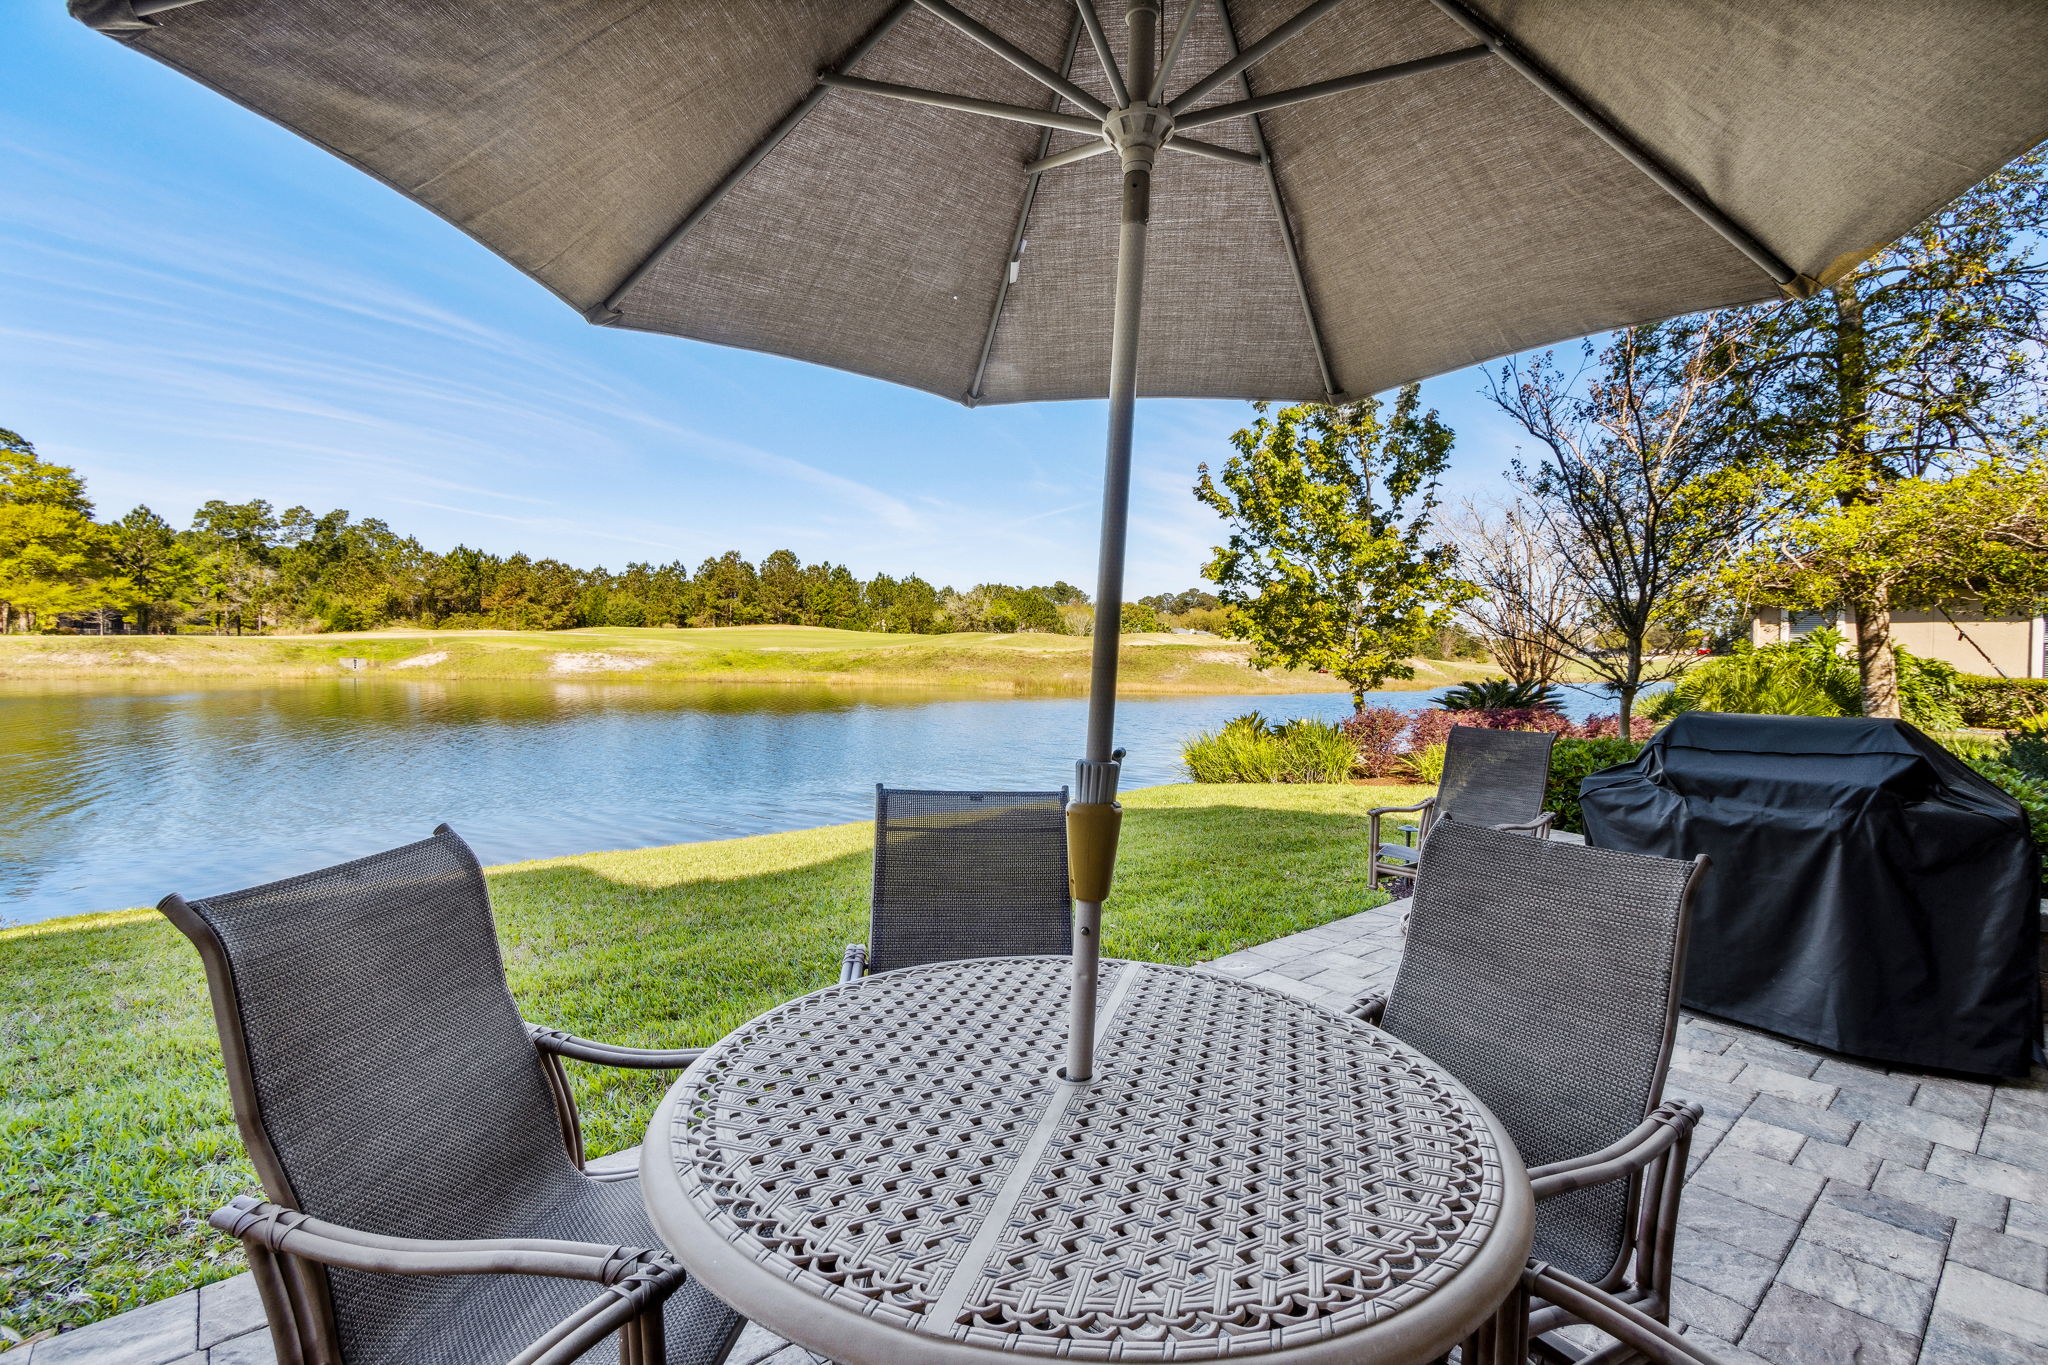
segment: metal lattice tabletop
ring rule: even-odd
[[[668,1092],[643,1147],[643,1187],[655,1226],[695,1276],[749,1317],[809,1348],[856,1365],[914,1365],[1022,1355],[1081,1360],[1423,1361],[1475,1330],[1507,1295],[1530,1249],[1530,1194],[1518,1155],[1490,1115],[1439,1067],[1385,1033],[1267,988],[1189,968],[1103,962],[1097,1078],[1083,1087],[1059,1079],[1070,975],[1064,958],[963,961],[887,973],[806,996],[756,1019],[710,1049]]]

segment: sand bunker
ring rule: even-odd
[[[572,674],[635,670],[647,667],[654,661],[650,658],[596,651],[592,652],[558,653],[551,657],[549,671],[555,674]]]

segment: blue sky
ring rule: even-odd
[[[104,516],[144,501],[179,525],[207,498],[349,508],[442,550],[457,544],[556,556],[584,566],[788,548],[868,574],[916,572],[963,587],[977,581],[1093,583],[1104,408],[1093,402],[976,409],[819,367],[678,340],[594,328],[459,232],[316,148],[68,19],[59,0],[32,0],[0,19],[0,423],[83,473]],[[1129,584],[1135,594],[1191,587],[1221,524],[1189,494],[1197,462],[1222,460],[1227,434],[1251,415],[1242,402],[1149,401],[1138,413]],[[1477,371],[1432,380],[1425,393],[1459,432],[1451,495],[1497,496],[1515,436],[1479,397]]]

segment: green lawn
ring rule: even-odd
[[[92,1320],[240,1270],[239,1249],[203,1225],[205,1213],[253,1184],[228,1108],[199,962],[184,940],[152,911],[118,911],[0,931],[0,1283],[0,1325],[22,1335]],[[740,839],[509,865],[489,874],[513,989],[528,1017],[599,1039],[646,1046],[704,1044],[772,1005],[832,982],[844,943],[864,936],[871,828],[864,823]],[[1361,885],[1365,809],[1416,800],[1425,788],[1173,785],[1130,793],[1118,887],[1106,910],[1105,950],[1115,955],[1186,964],[1330,921],[1380,902]],[[589,1147],[597,1154],[637,1142],[666,1077],[576,1067]]]

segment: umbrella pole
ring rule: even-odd
[[[1130,0],[1125,14],[1131,37],[1127,103],[1106,118],[1103,129],[1121,157],[1124,172],[1113,317],[1107,443],[1085,755],[1076,765],[1076,798],[1068,811],[1071,887],[1075,898],[1070,1031],[1063,1077],[1076,1083],[1093,1080],[1101,910],[1113,872],[1121,810],[1115,799],[1121,753],[1114,749],[1114,726],[1140,324],[1153,160],[1171,128],[1171,115],[1148,102],[1154,79],[1159,0]]]

